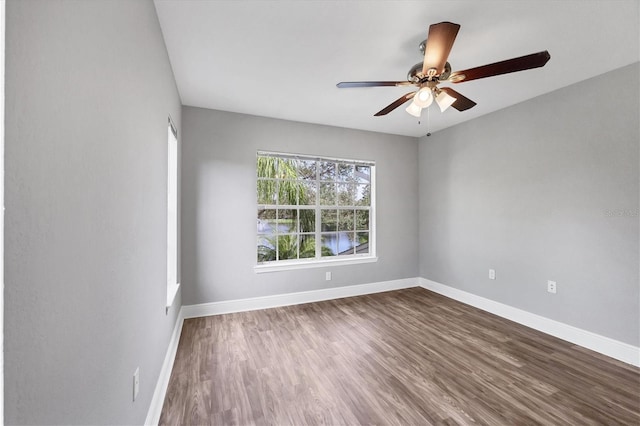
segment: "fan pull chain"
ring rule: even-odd
[[[428,107],[424,109],[427,109],[427,132],[426,136],[428,137],[431,136],[430,129],[430,108]],[[419,117],[418,119],[418,125],[422,124],[421,123],[421,121]]]

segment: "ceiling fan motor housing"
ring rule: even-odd
[[[433,77],[433,76],[422,75],[423,63],[421,62],[414,65],[409,71],[407,75],[407,80],[414,83],[418,83],[422,80],[426,78]],[[450,62],[446,62],[444,70],[439,76],[436,75],[439,81],[443,81],[448,79],[451,73],[451,67],[449,63]]]
[[[438,76],[438,78],[440,81],[444,81],[448,79],[451,73],[451,66],[449,62],[446,62],[445,65],[443,72]]]
[[[422,66],[423,66],[422,62],[415,64],[409,71],[407,75],[407,80],[415,83],[419,82],[421,78]]]

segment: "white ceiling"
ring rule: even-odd
[[[461,27],[449,58],[453,70],[460,70],[545,50],[550,51],[551,59],[545,67],[450,86],[479,104],[465,113],[450,109],[441,114],[435,103],[429,110],[430,131],[434,132],[638,61],[640,48],[640,9],[638,0],[579,0],[527,1],[521,0],[483,1],[479,0],[419,1],[258,1],[154,0],[182,102],[186,105],[283,119],[411,136],[424,136],[427,132],[427,114],[425,110],[420,124],[401,107],[384,117],[373,117],[374,113],[411,90],[407,87],[386,87],[339,89],[334,85],[341,81],[384,80],[404,80],[411,66],[422,61],[417,45],[425,38],[430,24],[445,21],[457,22]]]

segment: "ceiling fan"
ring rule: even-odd
[[[428,107],[435,100],[442,112],[450,106],[459,111],[464,111],[475,106],[475,102],[452,89],[448,87],[437,87],[441,82],[459,83],[504,74],[536,68],[544,66],[550,58],[549,51],[544,51],[460,71],[451,72],[451,67],[447,60],[460,27],[459,23],[441,22],[430,25],[427,39],[420,44],[420,50],[424,55],[424,60],[411,68],[407,76],[407,81],[379,81],[341,82],[337,84],[337,88],[394,86],[415,86],[419,89],[406,94],[378,112],[373,116],[381,116],[387,114],[413,98],[413,102],[405,110],[412,115],[420,118],[422,109]]]

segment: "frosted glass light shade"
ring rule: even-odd
[[[433,101],[433,96],[430,88],[424,87],[418,91],[414,97],[414,102],[418,107],[423,108],[430,106]]]
[[[457,99],[451,96],[447,93],[443,91],[441,91],[436,97],[435,99],[441,111],[442,113],[457,100]]]
[[[406,108],[406,110],[409,114],[418,118],[420,118],[421,114],[422,108],[418,106],[413,102]]]

